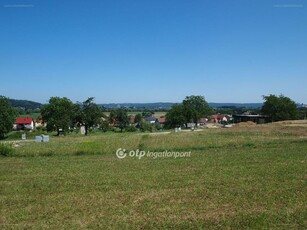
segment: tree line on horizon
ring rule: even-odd
[[[60,130],[68,132],[71,127],[79,126],[84,126],[86,136],[92,128],[98,126],[103,130],[107,130],[110,123],[115,127],[119,128],[122,133],[123,130],[132,131],[140,130],[143,131],[152,130],[152,128],[142,121],[143,117],[149,116],[154,112],[149,110],[135,116],[135,127],[130,127],[129,117],[126,109],[122,108],[112,109],[108,118],[103,114],[104,108],[94,102],[94,97],[89,97],[86,101],[74,103],[69,99],[65,97],[51,97],[46,105],[43,105],[40,110],[43,121],[47,123],[47,131],[55,131],[59,134]],[[203,96],[198,96],[193,95],[185,97],[182,103],[175,104],[166,112],[166,119],[165,128],[171,128],[185,126],[191,122],[197,124],[200,118],[208,117],[215,111],[209,105]],[[283,95],[278,96],[271,94],[267,96],[263,96],[264,103],[260,111],[263,115],[269,116],[271,121],[293,120],[300,118],[300,112],[293,100]],[[0,138],[4,138],[7,133],[11,131],[16,117],[16,111],[12,106],[8,98],[0,95]],[[307,111],[305,107],[303,113],[305,119]]]

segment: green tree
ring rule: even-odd
[[[290,99],[290,98],[283,95],[278,96],[270,94],[269,96],[263,96],[264,102],[261,111],[263,114],[269,116],[272,121],[292,120],[300,118],[299,117],[299,112],[297,108],[296,103]]]
[[[307,118],[307,107],[303,107],[299,108],[300,115],[300,119],[302,119],[306,120]]]
[[[94,103],[94,97],[90,97],[86,101],[77,104],[78,107],[77,120],[80,124],[84,125],[85,129],[85,135],[89,134],[88,133],[89,128],[90,128],[100,123],[100,120],[102,116],[103,116],[101,107]]]
[[[212,109],[207,102],[203,96],[197,96],[191,95],[193,96],[187,96],[183,101],[184,110],[184,114],[186,121],[186,123],[190,122],[194,122],[197,125],[199,119],[201,118],[209,115],[212,114]]]
[[[143,118],[142,114],[138,113],[140,114],[136,114],[134,119],[134,123],[135,123],[139,126],[141,123]]]
[[[142,116],[145,117],[149,117],[153,115],[155,113],[153,112],[155,111],[146,109],[142,112]]]
[[[3,96],[0,96],[0,139],[3,139],[7,133],[11,131],[13,127],[15,120],[16,113],[14,109],[11,105],[9,99]]]
[[[145,132],[150,131],[148,132],[153,132],[153,126],[155,125],[151,124],[147,123],[148,122],[141,121],[140,125],[139,126],[141,132]]]
[[[171,128],[180,127],[184,124],[186,123],[185,110],[184,106],[181,104],[176,104],[171,107],[171,109],[167,112],[166,117],[166,122],[165,124],[166,128]]]
[[[126,110],[122,108],[118,108],[118,109],[111,111],[110,115],[110,119],[111,117],[113,122],[114,121],[116,127],[120,128],[121,132],[129,125],[129,118]]]
[[[108,132],[106,131],[110,130],[109,121],[107,120],[101,120],[100,123],[99,127],[101,131],[102,130],[104,132]]]
[[[76,116],[77,108],[68,98],[64,97],[63,98],[57,97],[51,97],[49,100],[49,104],[43,106],[41,110],[43,121],[47,123],[47,129],[48,131],[52,131],[56,130],[58,136],[61,128],[64,132],[68,131],[70,126],[72,126]]]

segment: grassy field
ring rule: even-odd
[[[222,229],[226,228],[243,229],[249,228],[258,229],[307,229],[307,207],[307,127],[275,125],[264,125],[253,127],[240,127],[228,129],[208,129],[198,132],[171,133],[166,135],[132,134],[100,134],[83,137],[76,135],[65,137],[51,137],[50,143],[36,143],[32,142],[22,143],[14,149],[13,156],[0,158],[0,229],[29,228],[73,229],[80,228],[114,229],[146,229],[150,228],[163,229],[167,228],[178,229]],[[119,160],[114,153],[119,148],[124,148],[128,151],[138,149],[146,151],[191,151],[191,157],[179,158],[144,158],[128,157]]]
[[[33,113],[29,114],[26,114],[18,115],[18,117],[30,117],[36,120],[37,118],[41,116],[41,114],[39,113]]]

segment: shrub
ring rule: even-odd
[[[107,121],[103,121],[102,123],[101,121],[100,128],[103,132],[112,131],[113,131],[112,128],[114,128],[109,126],[109,122]]]
[[[121,129],[116,127],[113,127],[112,131],[116,133],[121,132]]]
[[[152,126],[154,125],[150,124],[146,123],[147,122],[142,122],[140,126],[141,133],[142,132],[146,132],[147,131],[152,132],[152,128],[153,130]]]
[[[13,152],[13,148],[11,146],[4,144],[0,144],[0,155],[3,156],[11,156]]]
[[[137,128],[135,126],[131,125],[132,126],[128,126],[125,130],[128,132],[136,132],[137,130]]]

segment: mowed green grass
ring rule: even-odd
[[[217,130],[209,129],[199,132],[172,133],[167,135],[113,134],[103,134],[84,137],[77,136],[59,137],[51,137],[51,143],[25,143],[16,148],[13,157],[0,157],[0,229],[28,228],[75,229],[83,228],[110,229],[146,229],[150,228],[161,229],[222,229],[226,228],[243,229],[249,228],[260,229],[266,228],[281,229],[306,229],[307,209],[307,129],[303,127],[261,126]],[[144,157],[140,159],[129,157],[118,159],[115,154],[116,148],[124,148],[128,151],[137,149],[155,151],[192,151],[191,157],[181,158],[152,158]]]

